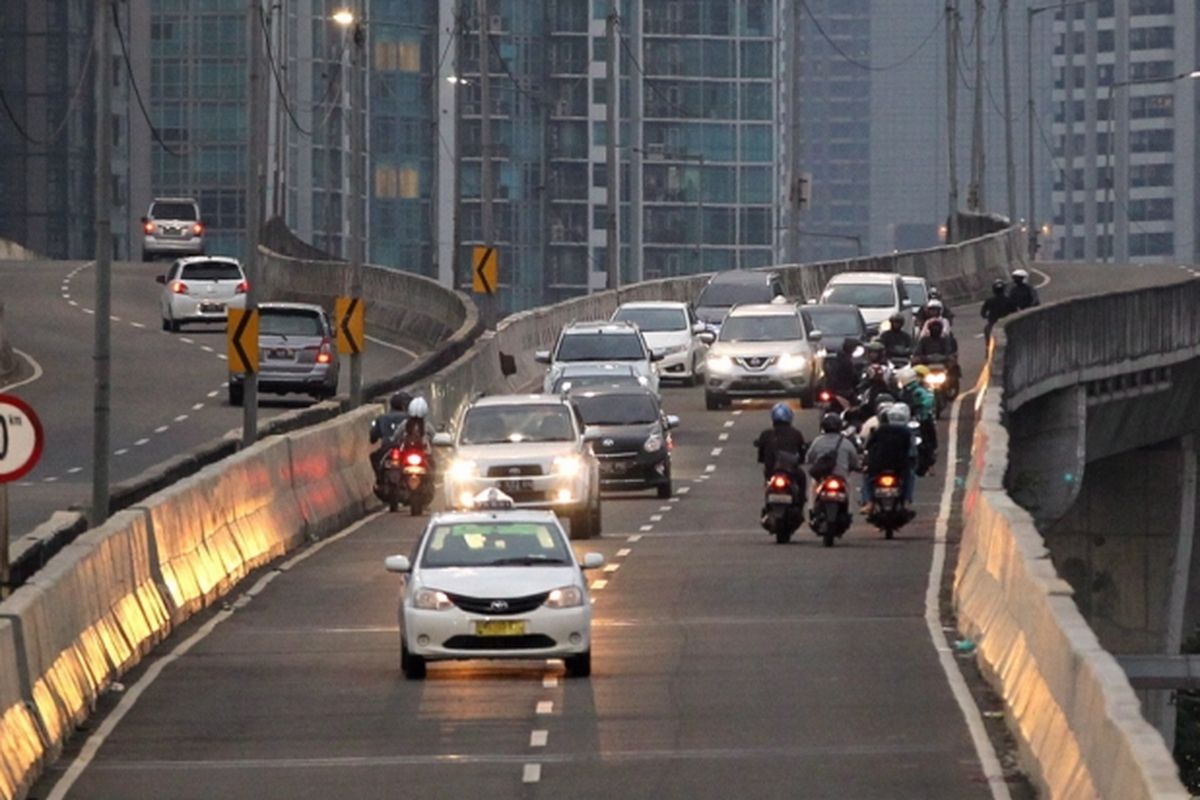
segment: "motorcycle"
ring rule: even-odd
[[[813,506],[810,512],[810,525],[814,532],[821,537],[825,547],[832,547],[835,539],[842,536],[849,527],[851,521],[848,504],[849,489],[846,481],[835,474],[821,479],[815,493]]]
[[[939,357],[932,357],[926,363],[929,372],[925,377],[923,382],[925,386],[934,396],[935,404],[934,408],[935,418],[940,419],[944,409],[957,397],[958,387],[953,372],[953,364],[950,360]]]
[[[761,523],[768,533],[773,534],[777,544],[787,544],[803,521],[804,489],[803,482],[787,471],[776,469],[767,482],[765,493],[765,511]]]
[[[873,477],[874,507],[867,520],[885,533],[885,539],[892,539],[895,533],[915,516],[906,506],[904,499],[904,477],[892,471],[884,471]]]
[[[419,516],[433,500],[434,484],[431,464],[427,452],[419,448],[394,446],[386,453],[379,466],[374,493],[392,512],[396,512],[401,504],[409,505],[412,516]]]

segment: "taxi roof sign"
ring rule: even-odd
[[[514,506],[514,502],[512,498],[497,488],[490,487],[475,495],[472,501],[472,508],[479,510],[511,510]]]

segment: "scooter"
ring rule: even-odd
[[[777,544],[787,544],[803,520],[803,508],[805,500],[803,482],[785,470],[775,470],[767,482],[765,492],[764,514],[761,523],[768,533],[773,534]]]
[[[868,521],[884,532],[885,539],[892,539],[895,533],[914,517],[914,513],[906,506],[904,499],[904,478],[892,471],[884,471],[873,477],[873,486],[874,504],[872,512],[868,517]]]
[[[409,505],[412,516],[419,516],[433,500],[434,484],[429,456],[424,450],[414,447],[402,448],[398,446],[390,449],[381,461],[374,490],[376,496],[388,505],[390,512],[396,512],[401,504]]]
[[[810,512],[810,525],[814,532],[821,537],[825,547],[831,547],[836,539],[842,536],[849,527],[851,522],[848,503],[848,486],[843,479],[835,475],[831,475],[822,479],[816,488],[813,506]]]
[[[934,410],[936,419],[940,419],[945,408],[954,400],[958,393],[958,386],[953,373],[954,362],[947,359],[938,358],[928,360],[926,365],[929,371],[923,381],[926,388],[934,395],[935,405]]]

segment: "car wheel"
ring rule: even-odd
[[[244,389],[243,385],[230,383],[228,391],[229,402],[231,406],[239,407],[243,405],[244,397]]]
[[[142,262],[146,263],[153,262],[154,259],[152,254],[143,251],[141,257]]]
[[[414,655],[409,652],[406,645],[402,640],[401,647],[401,669],[406,679],[411,680],[421,680],[425,678],[427,673],[427,663],[424,657]]]
[[[673,487],[670,467],[668,462],[667,468],[664,474],[664,479],[662,483],[658,484],[657,489],[657,497],[660,499],[667,499],[671,497],[673,492]]]
[[[691,360],[689,374],[684,378],[682,382],[684,386],[691,387],[698,385],[699,381],[699,376],[697,372],[697,362],[694,355]]]
[[[590,515],[591,521],[591,528],[590,533],[592,538],[600,537],[602,533],[602,505],[598,497]]]
[[[418,499],[411,500],[410,506],[411,516],[418,517],[423,513],[424,508],[422,500]]]
[[[591,672],[591,654],[590,649],[581,653],[564,658],[564,664],[568,676],[578,678],[585,678],[590,676]]]
[[[178,321],[172,319],[168,321],[168,325],[169,331],[173,333],[177,333],[181,331],[182,327],[182,323]]]
[[[165,316],[162,320],[162,330],[168,332],[171,330],[170,322]]]

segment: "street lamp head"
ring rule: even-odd
[[[342,8],[335,11],[331,17],[331,20],[340,26],[345,27],[349,27],[355,24],[356,20],[355,16],[352,10],[348,8]]]
[[[1200,68],[1187,74],[1186,78],[1193,79],[1200,79]]]

